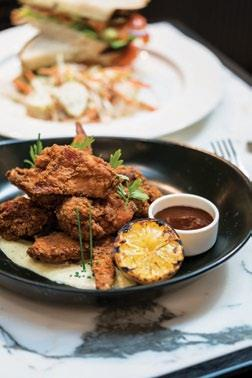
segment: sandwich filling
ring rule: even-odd
[[[64,14],[53,10],[35,6],[24,6],[19,9],[13,11],[12,16],[12,22],[15,24],[32,23],[41,23],[48,22],[64,26],[82,34],[89,38],[100,41],[105,43],[108,49],[117,50],[129,46],[130,43],[136,39],[141,39],[146,43],[148,40],[148,35],[146,31],[147,22],[143,16],[137,13],[130,11],[116,11],[107,22]]]

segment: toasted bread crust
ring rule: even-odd
[[[147,5],[150,0],[105,0],[54,0],[53,2],[50,0],[21,0],[21,4],[22,3],[31,7],[39,7],[48,10],[52,9],[57,12],[69,15],[81,17],[88,18],[101,21],[105,21],[109,20],[113,13],[117,10],[135,10],[143,8]]]

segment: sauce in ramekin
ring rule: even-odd
[[[207,212],[201,209],[187,206],[173,206],[162,210],[155,214],[155,218],[160,219],[166,222],[176,229],[181,230],[191,230],[200,229],[207,226],[213,222],[213,217]]]

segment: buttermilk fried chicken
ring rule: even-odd
[[[80,215],[82,235],[84,240],[89,240],[89,217],[91,211],[92,219],[92,230],[94,239],[99,239],[107,235],[113,234],[132,219],[137,208],[131,200],[127,207],[122,199],[117,194],[113,193],[103,200],[93,200],[82,197],[73,197],[68,199],[57,209],[56,214],[59,226],[61,230],[67,233],[73,238],[78,239],[78,228],[76,214],[76,209],[78,209]]]
[[[36,160],[35,168],[26,169],[18,168],[13,169],[7,172],[7,178],[10,182],[18,187],[25,192],[36,202],[42,196],[48,197],[57,195],[64,196],[73,195],[87,196],[95,198],[105,198],[110,190],[117,182],[115,173],[108,163],[102,159],[86,153],[79,149],[67,145],[63,146],[57,145],[52,145],[54,146],[45,148]]]
[[[78,241],[72,239],[67,235],[63,233],[59,232],[55,232],[45,236],[37,237],[34,243],[27,251],[28,255],[34,259],[37,260],[48,263],[54,263],[58,264],[68,262],[76,262],[80,260],[80,245]],[[88,243],[83,243],[83,246],[85,257],[89,259],[89,248]]]
[[[130,182],[131,182],[137,179],[141,179],[142,181],[141,189],[149,196],[148,200],[144,202],[138,200],[134,200],[134,202],[137,208],[135,215],[137,217],[147,217],[148,215],[148,209],[150,205],[155,199],[159,198],[162,194],[158,187],[150,182],[146,178],[140,171],[133,167],[129,166],[120,166],[115,170],[117,174],[120,174],[128,177]]]
[[[107,290],[112,288],[114,282],[115,276],[115,268],[113,262],[113,258],[114,240],[110,236],[106,238],[101,240],[97,242],[93,250],[93,271],[95,279],[96,284],[96,288],[100,290]]]
[[[121,165],[122,166],[118,166],[115,170],[116,173],[122,175],[127,176],[131,182],[135,180],[140,178],[142,181],[146,180],[145,176],[137,169],[131,166],[127,166]]]
[[[53,218],[53,214],[48,211],[49,210],[39,208],[29,199],[25,197],[19,197],[5,202],[0,205],[0,235],[7,240],[17,240],[20,238],[31,237],[41,232],[45,226],[51,222]]]
[[[39,261],[47,263],[56,263],[56,264],[77,262],[80,261],[80,246],[78,241],[72,239],[64,233],[59,232],[55,232],[50,235],[36,238],[34,243],[27,251],[28,255],[32,258]],[[107,290],[112,288],[115,277],[115,268],[113,262],[113,250],[114,246],[112,237],[107,237],[96,242],[93,249],[93,271],[97,289],[102,290]],[[89,247],[88,243],[83,243],[85,259],[89,259]]]

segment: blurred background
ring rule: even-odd
[[[251,15],[252,17],[252,0],[152,0],[151,4],[143,12],[151,22],[172,19],[190,28],[215,47],[232,59],[250,73],[252,73],[252,50],[251,46],[252,26]],[[10,26],[9,15],[11,10],[17,6],[17,1],[11,0],[0,0],[0,29],[4,29]]]

